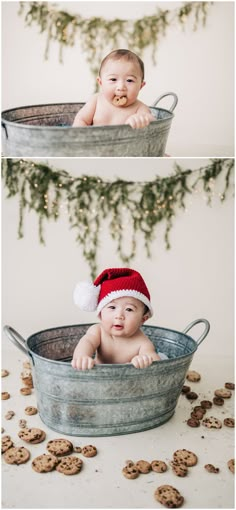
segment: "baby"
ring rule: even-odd
[[[132,363],[135,368],[144,368],[150,366],[154,360],[161,360],[153,344],[140,328],[145,321],[153,315],[149,292],[142,277],[138,272],[128,268],[111,268],[103,271],[96,279],[93,284],[88,282],[82,282],[77,285],[74,292],[74,302],[83,310],[92,311],[96,310],[101,320],[100,324],[95,324],[89,327],[86,333],[80,340],[73,352],[72,367],[79,370],[91,369],[95,364],[110,363]]]
[[[145,85],[144,76],[144,65],[141,59],[134,53],[125,49],[111,51],[102,61],[97,81],[101,88],[101,92],[93,95],[89,101],[80,109],[75,118],[73,123],[73,127],[94,125],[94,126],[105,125],[129,124],[132,128],[142,128],[148,125],[152,121],[156,120],[147,106],[137,99],[139,91]]]

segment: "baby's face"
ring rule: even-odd
[[[101,72],[101,76],[97,79],[100,86],[105,97],[110,103],[114,104],[114,98],[122,98],[121,102],[117,101],[117,106],[128,106],[134,103],[138,96],[139,90],[146,84],[142,79],[141,70],[137,62],[127,61],[125,59],[115,60],[110,59],[106,62],[103,67]],[[126,98],[126,101],[122,99]]]
[[[144,304],[136,298],[126,296],[115,299],[106,305],[101,311],[100,318],[105,331],[112,336],[130,337],[134,335],[142,324],[146,321],[149,315],[144,315]]]

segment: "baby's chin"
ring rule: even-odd
[[[112,101],[112,104],[115,106],[125,106],[127,104],[128,98],[125,96],[119,96],[115,95]]]

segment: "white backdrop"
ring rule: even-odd
[[[210,8],[206,28],[200,26],[194,33],[190,22],[184,32],[178,27],[172,27],[160,42],[156,68],[152,64],[151,51],[147,50],[144,55],[147,83],[140,93],[140,99],[150,105],[164,92],[173,91],[179,96],[179,103],[176,108],[166,151],[173,156],[189,157],[233,156],[234,124],[234,1],[230,2],[214,2]],[[94,81],[79,42],[73,47],[64,49],[64,64],[59,64],[59,47],[57,43],[52,43],[48,62],[43,59],[46,42],[46,34],[40,34],[38,26],[25,27],[23,16],[18,16],[19,2],[2,1],[2,109],[13,108],[31,104],[86,101],[94,88]],[[156,8],[177,9],[183,2],[127,1],[76,2],[57,2],[57,7],[85,17],[100,16],[111,20],[116,17],[128,19],[138,19],[145,15],[151,15],[156,12]]]
[[[141,236],[139,242],[136,257],[130,266],[141,272],[150,291],[155,315],[147,323],[172,329],[182,330],[193,320],[203,317],[211,322],[211,330],[207,338],[199,348],[199,355],[233,356],[234,322],[233,287],[234,241],[233,237],[234,203],[231,191],[228,199],[222,205],[217,194],[220,188],[216,188],[216,194],[211,207],[207,206],[202,194],[195,194],[188,199],[186,212],[178,211],[170,237],[171,249],[167,252],[163,238],[164,226],[158,227],[156,238],[152,245],[152,258],[147,260]],[[63,325],[97,321],[96,314],[81,312],[73,303],[72,295],[75,283],[80,279],[87,279],[90,275],[89,269],[75,240],[75,231],[69,229],[66,214],[62,213],[58,221],[45,223],[45,234],[46,246],[39,244],[37,218],[34,212],[25,215],[25,236],[22,240],[17,239],[19,212],[18,198],[6,199],[6,190],[3,188],[2,207],[2,323],[12,325],[25,337],[41,329]],[[111,180],[117,178],[130,179],[135,170],[135,179],[140,181],[152,179],[157,175],[163,176],[173,172],[173,160],[169,158],[157,160],[147,159],[130,160],[126,159],[92,159],[50,160],[50,166],[67,170],[71,175],[91,174]],[[105,226],[102,232],[98,260],[98,274],[107,267],[123,266],[118,258],[114,244]],[[207,159],[192,160],[176,160],[183,168],[197,169],[210,163]],[[7,340],[3,336],[3,346],[7,347]]]

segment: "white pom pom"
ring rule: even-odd
[[[92,282],[84,281],[86,282],[79,282],[76,286],[73,294],[73,298],[75,303],[81,310],[85,311],[89,311],[91,312],[96,310],[98,302],[98,298],[100,290],[100,285],[98,286],[94,286]]]

